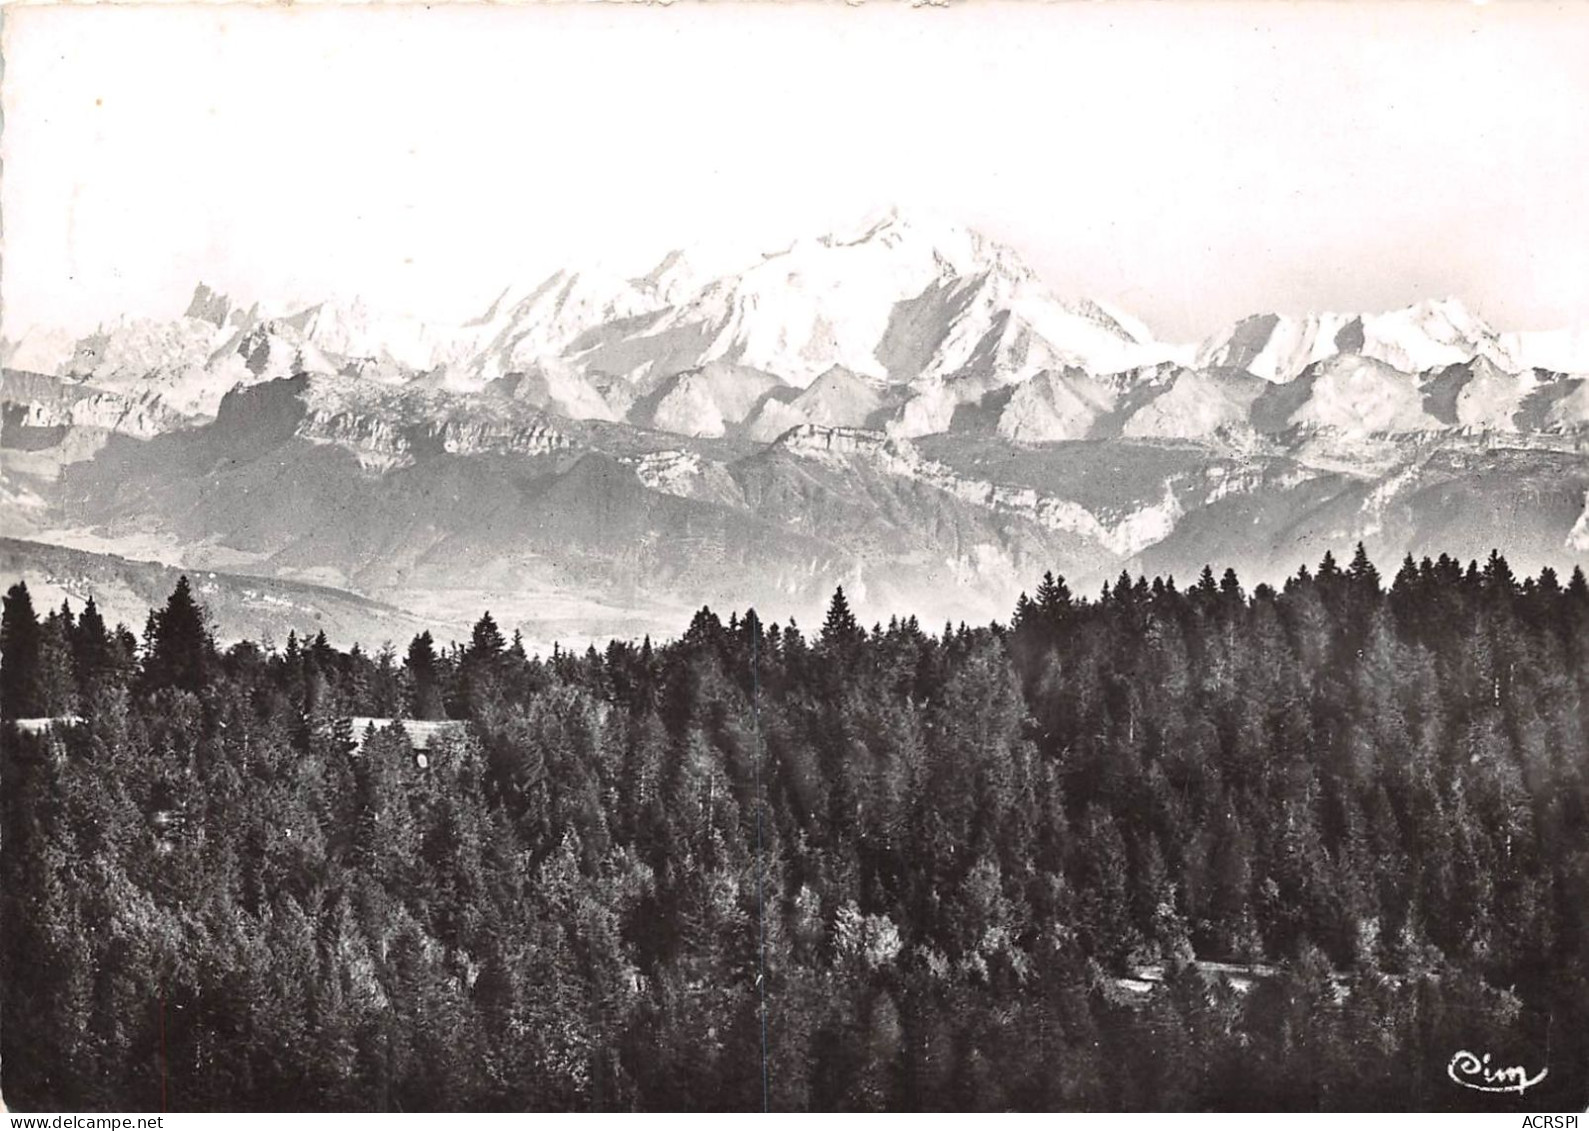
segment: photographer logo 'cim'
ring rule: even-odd
[[[1460,1049],[1448,1062],[1447,1075],[1457,1084],[1474,1090],[1493,1093],[1516,1093],[1520,1095],[1543,1080],[1548,1073],[1548,1068],[1542,1068],[1531,1078],[1522,1066],[1490,1068],[1491,1055],[1487,1053],[1482,1056]]]

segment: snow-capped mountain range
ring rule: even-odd
[[[1363,538],[1383,566],[1406,552],[1513,550],[1519,567],[1566,566],[1589,556],[1589,331],[1501,332],[1451,298],[1383,313],[1251,316],[1196,343],[1160,342],[1144,324],[1099,302],[1055,297],[1014,252],[961,227],[894,211],[848,232],[801,240],[720,276],[674,252],[637,279],[583,269],[500,290],[465,322],[387,316],[357,300],[327,299],[274,311],[199,287],[180,317],[112,320],[81,339],[42,329],[0,344],[0,514],[8,533],[59,546],[346,589],[419,617],[523,609],[528,637],[671,627],[679,610],[713,604],[816,610],[839,581],[863,607],[933,616],[1000,616],[1031,578],[1052,567],[1087,585],[1126,566],[1186,576],[1217,560],[1269,581]]]
[[[999,405],[998,432],[1022,443],[1086,438],[1111,421],[1122,435],[1203,437],[1223,428],[1248,426],[1269,385],[1310,380],[1310,395],[1271,422],[1374,432],[1453,427],[1515,428],[1524,403],[1562,372],[1589,371],[1589,332],[1499,333],[1453,298],[1378,314],[1253,315],[1197,344],[1160,342],[1140,321],[1095,301],[1057,299],[1014,252],[962,227],[891,212],[851,233],[802,239],[738,272],[703,280],[683,252],[672,253],[641,279],[563,270],[530,287],[506,287],[479,316],[455,325],[382,315],[361,302],[332,299],[277,314],[240,306],[200,285],[182,317],[112,321],[81,340],[38,329],[3,345],[6,368],[60,377],[143,406],[129,419],[180,422],[212,418],[225,392],[238,385],[309,372],[470,394],[496,390],[575,419],[626,421],[697,437],[741,431],[764,441],[800,424],[876,425],[907,438],[949,431],[963,410]],[[1540,427],[1581,425],[1580,400],[1564,388],[1540,414]],[[1441,376],[1453,366],[1473,367],[1447,413],[1427,408],[1459,380]]]

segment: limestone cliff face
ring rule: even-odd
[[[409,464],[421,456],[439,453],[454,455],[509,454],[536,456],[568,449],[570,441],[535,408],[515,402],[466,396],[433,390],[417,395],[358,378],[317,376],[273,383],[275,399],[288,394],[298,405],[293,434],[313,442],[335,444],[353,452],[367,469],[379,471]]]
[[[645,454],[628,460],[634,468],[637,479],[651,490],[677,497],[710,501],[743,508],[745,501],[742,491],[723,465],[705,458],[697,452],[670,450]]]
[[[802,457],[831,463],[856,458],[887,474],[910,478],[939,489],[963,501],[997,512],[1026,518],[1046,529],[1078,535],[1120,556],[1129,556],[1169,535],[1185,510],[1174,483],[1166,480],[1161,498],[1115,511],[1088,508],[1081,503],[1030,487],[1004,484],[965,475],[938,461],[927,459],[909,442],[879,430],[805,425],[790,431],[777,442],[783,450]]]
[[[101,430],[146,439],[169,430],[176,422],[176,417],[154,396],[131,397],[110,392],[93,392],[74,400],[35,400],[16,403],[16,411],[7,417],[25,428],[48,429],[57,428]]]
[[[426,434],[436,437],[443,449],[450,454],[479,454],[489,452],[529,455],[549,454],[568,447],[568,442],[557,430],[543,422],[521,423],[511,420],[449,420]]]
[[[923,459],[907,439],[894,437],[881,430],[854,427],[805,424],[791,429],[776,441],[779,448],[794,454],[817,459],[860,456],[885,466],[885,470],[911,475],[920,465]]]
[[[111,435],[120,434],[143,440],[182,427],[187,421],[154,391],[121,392],[45,375],[7,371],[0,383],[0,408],[4,424],[0,445],[14,450],[46,452],[54,465],[61,466],[93,457]]]
[[[355,453],[364,467],[373,470],[385,470],[411,461],[411,445],[403,431],[389,420],[372,414],[363,414],[351,411],[330,411],[322,409],[307,413],[295,433],[301,437],[317,442],[338,445]]]

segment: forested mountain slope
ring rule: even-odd
[[[702,609],[681,638],[531,659],[485,615],[466,644],[443,647],[421,634],[401,656],[334,649],[321,638],[216,650],[185,582],[137,640],[87,611],[40,614],[19,584],[4,599],[2,714],[82,716],[36,736],[4,731],[1,982],[5,1095],[12,1108],[759,1109],[764,1055],[772,1108],[1580,1110],[1589,1100],[1589,587],[1582,576],[1517,578],[1505,562],[1407,561],[1387,588],[1364,554],[1248,593],[1233,572],[1184,589],[1128,576],[1086,601],[1049,576],[1006,624],[926,630],[912,620],[864,629],[839,592],[818,632]],[[1447,1068],[1461,1049],[1548,1074],[1523,1097],[1459,1088]],[[464,719],[417,759],[400,729],[354,736],[348,717]]]

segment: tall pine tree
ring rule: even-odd
[[[148,691],[173,688],[195,693],[201,691],[208,681],[215,661],[215,648],[203,608],[194,599],[187,577],[182,575],[165,607],[152,616],[150,648],[144,664],[144,684]]]
[[[32,718],[41,711],[40,664],[40,626],[27,585],[19,581],[8,590],[3,599],[3,610],[0,614],[0,718]]]

